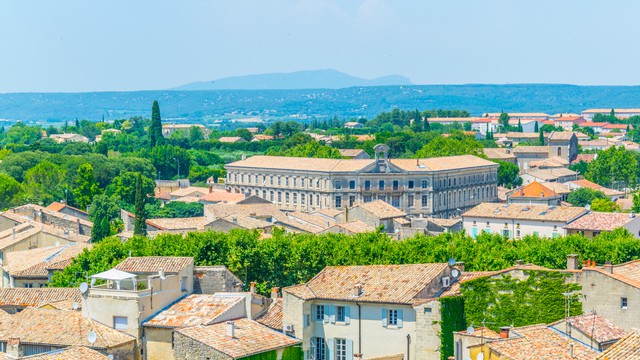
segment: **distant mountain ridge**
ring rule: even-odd
[[[319,70],[302,71],[286,73],[271,73],[229,77],[211,81],[194,82],[170,89],[181,91],[208,90],[282,90],[289,89],[293,90],[298,89],[337,89],[360,86],[412,85],[411,81],[407,78],[399,75],[390,75],[372,79],[368,79],[352,76],[348,74],[331,69]]]

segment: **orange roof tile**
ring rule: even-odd
[[[19,307],[38,306],[55,301],[72,299],[76,302],[81,302],[81,296],[79,290],[76,288],[0,288],[0,307]]]
[[[147,257],[129,257],[117,265],[114,269],[136,274],[149,274],[156,273],[162,268],[166,274],[177,274],[189,265],[193,265],[193,258],[189,257],[174,257],[152,256]]]
[[[301,343],[301,341],[273,330],[255,321],[244,318],[234,320],[234,325],[235,329],[233,337],[227,335],[227,325],[225,322],[207,326],[197,326],[179,329],[175,332],[191,338],[205,345],[225,354],[234,359],[248,356],[282,348],[290,347]]]
[[[544,198],[555,197],[556,195],[552,190],[548,188],[536,181],[533,182],[521,188],[510,195],[510,197],[516,197],[539,198]]]
[[[238,304],[244,302],[244,297],[240,296],[236,297],[221,297],[213,295],[200,295],[192,294],[175,302],[163,310],[148,321],[143,326],[169,328],[179,328],[200,325],[206,325],[214,323],[218,317]]]
[[[595,314],[584,314],[563,319],[549,325],[553,327],[560,324],[564,325],[565,322],[568,322],[572,328],[576,329],[599,343],[608,343],[613,342],[625,336],[627,332],[623,329],[602,316]],[[562,327],[558,330],[565,331]]]
[[[621,339],[597,357],[597,360],[623,360],[640,359],[640,331],[634,330]]]
[[[282,331],[283,319],[282,298],[277,298],[272,300],[272,302],[266,312],[260,315],[256,320],[258,322],[266,326],[275,330]]]

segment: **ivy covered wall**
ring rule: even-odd
[[[467,324],[477,327],[483,325],[496,331],[502,326],[512,326],[516,327],[542,323],[546,324],[554,322],[565,317],[567,305],[565,293],[575,292],[570,301],[570,316],[582,314],[582,307],[577,293],[582,289],[579,284],[569,283],[565,281],[569,275],[564,273],[552,271],[525,271],[525,279],[520,279],[507,275],[499,277],[490,277],[480,278],[461,284],[461,290],[464,300],[464,311]]]
[[[441,306],[441,328],[440,332],[441,344],[440,348],[441,360],[447,360],[448,357],[454,355],[454,347],[453,332],[463,330],[466,328],[464,308],[464,299],[461,297],[445,297],[439,299]]]
[[[284,349],[283,351],[281,360],[303,360],[304,354],[300,345],[295,345]],[[278,360],[278,350],[269,351],[257,354],[242,358],[242,360]]]

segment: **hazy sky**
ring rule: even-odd
[[[417,84],[500,83],[529,82],[588,84],[640,84],[640,0],[270,0],[243,1],[239,0],[120,0],[98,1],[76,0],[0,0],[0,92],[51,91],[85,91],[163,89],[191,82],[245,74],[331,68],[365,78],[394,74],[404,75]]]

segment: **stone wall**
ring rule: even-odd
[[[416,316],[415,347],[415,360],[440,360],[440,338],[441,306],[439,300],[435,300],[430,302],[423,304],[414,307]]]
[[[232,358],[216,350],[178,332],[174,333],[174,359],[179,360],[203,359],[216,360],[230,360]]]
[[[202,266],[194,268],[194,286],[193,293],[198,294],[213,294],[217,292],[236,292],[241,290],[242,286],[242,281],[224,266]]]

